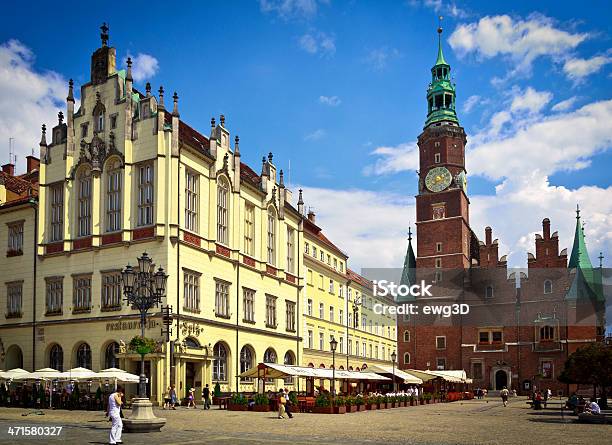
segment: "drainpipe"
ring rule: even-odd
[[[32,324],[32,371],[36,370],[36,320],[37,298],[37,251],[38,229],[38,203],[33,200],[30,201],[34,208],[34,238],[33,242],[34,246],[33,259],[33,293]]]
[[[236,392],[240,391],[239,390],[239,379],[240,361],[239,338],[239,308],[240,286],[240,253],[238,253],[238,260],[236,264],[236,328],[236,347],[235,351],[236,361]]]

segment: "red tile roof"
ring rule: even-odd
[[[373,289],[373,283],[369,280],[350,269],[347,269],[347,273],[346,274],[349,279],[369,289]]]
[[[240,168],[241,178],[244,180],[249,182],[254,185],[259,185],[261,179],[259,175],[250,167],[246,164],[241,162],[241,167]]]

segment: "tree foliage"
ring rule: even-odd
[[[605,393],[606,388],[612,387],[612,348],[600,343],[592,343],[579,349],[570,355],[566,361],[565,366],[559,377],[559,381],[569,384],[584,384],[593,385],[602,388]]]

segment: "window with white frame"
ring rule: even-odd
[[[50,232],[50,240],[51,242],[62,240],[64,236],[63,232],[64,206],[64,187],[62,183],[52,185],[49,189],[50,201],[50,225],[51,223]]]
[[[277,326],[276,307],[276,303],[277,297],[272,295],[266,294],[266,327],[272,328],[276,328]]]
[[[403,336],[403,341],[405,342],[409,342],[410,340],[410,331],[406,330],[405,329]]]
[[[345,337],[341,336],[339,338],[339,353],[342,354],[344,353],[344,338]]]
[[[406,352],[405,354],[404,352],[404,363],[405,365],[410,364],[410,353]]]
[[[295,231],[293,228],[287,227],[287,241],[286,245],[287,251],[287,259],[286,270],[290,273],[294,273],[294,256],[295,254],[294,249],[294,245]]]
[[[92,190],[91,192],[92,182],[91,171],[87,169],[82,169],[79,173],[77,182],[78,194],[77,219],[78,235],[79,237],[91,235],[92,217],[91,210],[92,212]]]
[[[198,230],[198,207],[199,177],[198,173],[190,169],[186,169],[185,174],[185,228],[196,233]]]
[[[119,162],[117,161],[111,165],[107,175],[106,206],[106,232],[112,232],[121,230],[122,226],[121,221],[121,205],[122,173]]]
[[[7,291],[7,318],[14,318],[22,316],[22,297],[23,281],[17,282],[6,283]]]
[[[551,294],[552,292],[552,281],[550,280],[545,280],[544,283],[544,294]]]
[[[63,305],[63,277],[51,277],[46,279],[46,315],[62,314]]]
[[[319,350],[323,351],[325,348],[324,342],[325,344],[324,334],[323,332],[319,332]]]
[[[446,358],[437,358],[436,361],[436,369],[439,370],[445,370],[446,368]]]
[[[213,368],[212,377],[213,381],[218,382],[227,382],[227,351],[224,344],[220,342],[215,344],[213,351]]]
[[[306,242],[304,245],[305,246],[304,249],[304,253],[308,255],[310,252],[310,248],[309,243]]]
[[[341,324],[343,324],[344,320],[343,313],[343,309],[339,309],[339,321],[337,321]]]
[[[365,342],[365,340],[362,344],[362,356],[365,357],[367,356],[366,351],[367,353],[367,346]]]
[[[267,260],[268,264],[272,265],[276,265],[276,215],[273,209],[269,207],[267,217]]]
[[[184,283],[184,293],[183,310],[190,312],[199,312],[200,310],[200,273],[194,271],[183,269]]]
[[[334,307],[332,306],[330,306],[329,311],[329,320],[332,322],[334,322]]]
[[[329,282],[329,292],[333,294],[334,292],[334,283],[333,279],[330,279]]]
[[[83,275],[81,276],[77,276],[73,278],[73,312],[87,312],[91,311],[91,275]]]
[[[250,323],[255,323],[255,307],[254,305],[255,291],[247,288],[243,288],[243,321]]]
[[[324,319],[324,303],[320,302],[322,303],[319,303],[319,317],[320,319]]]
[[[309,298],[308,300],[307,298],[307,315],[312,316],[313,302],[313,300]]]
[[[244,250],[247,255],[253,256],[255,251],[255,209],[254,205],[247,203],[245,206],[245,217],[244,240]]]
[[[230,284],[227,282],[219,280],[216,280],[215,287],[215,314],[217,317],[228,318],[230,317],[229,306],[229,290]]]
[[[23,254],[24,225],[23,220],[18,222],[13,222],[8,224],[8,254],[10,255]]]
[[[121,275],[119,271],[115,272],[102,273],[102,285],[101,289],[102,293],[101,298],[101,306],[102,310],[107,310],[118,309],[121,307],[122,289]]]
[[[154,175],[153,164],[149,163],[138,166],[138,215],[137,222],[138,226],[143,226],[152,225],[154,222]]]
[[[344,296],[344,285],[341,284],[338,286],[339,290],[339,298],[343,298]]]
[[[307,340],[308,348],[311,349],[313,348],[313,332],[312,330],[308,330],[308,335]]]
[[[227,245],[229,241],[228,231],[229,227],[229,185],[227,180],[222,176],[217,183],[217,242]]]
[[[291,301],[286,301],[286,330],[290,332],[295,332],[296,328],[296,303]]]

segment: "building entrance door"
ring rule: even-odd
[[[186,391],[189,391],[190,388],[195,388],[195,379],[196,373],[195,362],[186,362],[185,369],[185,375]]]
[[[508,380],[506,371],[502,370],[498,370],[495,374],[495,390],[500,390],[504,388],[502,387],[507,387],[508,383]]]

